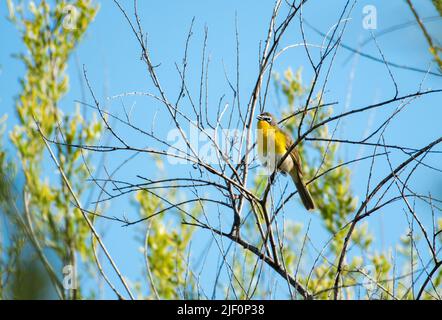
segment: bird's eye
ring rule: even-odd
[[[265,120],[270,123],[271,121],[271,117],[266,117]]]

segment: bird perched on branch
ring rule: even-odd
[[[273,115],[267,112],[265,112],[257,116],[258,122],[257,129],[258,127],[257,141],[258,151],[258,155],[263,165],[274,170],[284,156],[287,152],[289,148],[293,145],[293,141],[288,133],[282,130],[278,125]],[[315,206],[313,199],[302,179],[303,174],[302,173],[301,161],[296,148],[293,148],[278,168],[278,170],[284,173],[289,173],[297,189],[303,204],[307,210],[313,210]]]

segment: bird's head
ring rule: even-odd
[[[265,122],[272,126],[276,126],[277,125],[276,121],[274,117],[271,113],[267,112],[263,112],[257,116],[258,123],[263,122]]]

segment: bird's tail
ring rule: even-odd
[[[312,197],[307,188],[302,181],[302,179],[298,172],[298,171],[294,169],[290,171],[290,175],[297,189],[303,204],[308,211],[312,210],[315,208],[315,204]]]

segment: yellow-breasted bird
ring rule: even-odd
[[[288,133],[287,133],[279,127],[273,115],[267,112],[265,112],[257,116],[258,122],[257,126],[258,130],[257,138],[258,154],[259,157],[264,166],[274,169],[293,143],[293,141]],[[303,174],[302,173],[301,161],[296,148],[294,148],[279,167],[279,170],[284,173],[289,173],[297,189],[303,204],[307,210],[313,210],[315,206],[313,199],[302,179]]]

